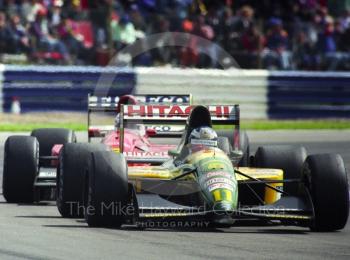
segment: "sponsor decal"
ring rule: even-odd
[[[225,168],[225,165],[221,162],[212,162],[207,165],[208,170],[223,169]]]
[[[119,97],[104,97],[90,96],[89,99],[89,106],[92,107],[117,107],[119,101]]]
[[[233,186],[233,181],[231,179],[223,178],[211,178],[213,179],[209,179],[206,183],[206,187],[207,185],[208,187],[213,184],[218,183],[225,183],[230,185]]]
[[[145,102],[148,103],[189,103],[190,101],[190,96],[186,95],[181,96],[179,95],[174,96],[170,95],[158,96],[160,95],[147,95],[145,98]]]
[[[191,144],[196,145],[201,145],[215,147],[217,146],[217,141],[213,140],[199,139],[192,139],[191,142]]]
[[[51,178],[56,177],[57,171],[56,173],[56,168],[45,168],[41,167],[39,173],[39,178]]]
[[[209,186],[208,187],[209,192],[211,192],[217,189],[225,189],[232,190],[233,188],[233,186],[229,184],[225,183],[216,183],[214,184],[213,184]]]
[[[141,103],[166,103],[183,104],[190,103],[190,96],[188,95],[160,95],[162,96],[156,95],[148,95],[144,96],[134,96],[137,101]],[[89,106],[92,107],[117,107],[118,103],[120,99],[118,96],[114,97],[107,96],[107,97],[90,96],[89,99]]]
[[[125,116],[134,117],[140,116],[145,117],[150,117],[157,116],[163,118],[184,118],[188,117],[193,107],[188,105],[126,105],[124,110]],[[222,105],[224,106],[208,106],[208,109],[212,116],[223,119],[232,118],[234,109],[234,106],[228,106]]]
[[[172,128],[171,126],[161,125],[153,125],[151,126],[146,126],[146,129],[153,129],[157,131],[155,132],[169,132],[173,129]]]
[[[209,172],[204,175],[202,175],[208,179],[212,177],[216,177],[217,176],[229,178],[233,179],[233,175],[227,172],[221,171],[216,171],[212,172]]]
[[[169,157],[167,152],[161,151],[163,152],[144,152],[136,151],[132,151],[130,152],[124,152],[124,155],[128,157],[148,157],[152,158],[155,157]]]
[[[161,125],[145,125],[146,129],[152,129],[156,130],[157,133],[162,133],[175,132],[179,132],[184,131],[184,127],[183,126],[179,126]]]

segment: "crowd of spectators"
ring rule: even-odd
[[[113,56],[116,62],[144,66],[169,66],[211,68],[219,68],[225,65],[228,57],[233,57],[239,66],[245,68],[320,70],[350,70],[350,9],[346,9],[349,0],[268,0],[264,1],[234,0],[211,1],[207,0],[70,0],[0,0],[0,54],[24,55],[29,63],[43,63],[93,65],[107,65]],[[127,47],[135,43],[134,48]]]

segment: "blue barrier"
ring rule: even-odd
[[[275,119],[320,118],[350,118],[350,73],[328,72],[272,72],[255,70],[209,70],[158,68],[148,68],[126,69],[111,67],[43,66],[0,66],[0,112],[2,107],[5,112],[9,111],[14,97],[18,97],[20,101],[22,112],[58,110],[77,111],[85,111],[87,107],[87,94],[117,96],[136,92],[144,94],[156,93],[181,94],[194,93],[194,103],[200,104],[206,102],[215,103],[241,103],[243,118],[271,118]]]
[[[271,72],[268,78],[268,117],[275,119],[318,118],[350,118],[350,73],[324,72]]]
[[[2,81],[3,111],[7,112],[9,111],[14,97],[17,97],[20,101],[22,112],[26,112],[52,110],[85,111],[87,107],[87,95],[90,93],[105,95],[116,96],[133,93],[136,83],[136,76],[133,70],[110,67],[103,68],[97,67],[77,67],[55,66],[5,66],[3,70]]]

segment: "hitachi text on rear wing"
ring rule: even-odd
[[[120,151],[123,151],[123,130],[129,126],[127,125],[140,124],[145,125],[145,127],[152,126],[153,129],[157,129],[156,127],[168,126],[164,128],[159,132],[156,131],[155,136],[166,137],[180,137],[183,133],[187,121],[190,115],[192,110],[195,106],[187,105],[175,105],[151,104],[149,105],[123,105],[121,111]],[[240,111],[238,105],[209,105],[207,107],[211,116],[211,121],[213,125],[231,125],[235,127],[231,134],[238,136],[234,139],[238,141],[234,145],[235,149],[239,147],[239,125]]]

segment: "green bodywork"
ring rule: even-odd
[[[208,148],[206,149],[193,152],[187,157],[187,163],[192,164],[196,169],[196,178],[201,188],[202,194],[209,207],[215,210],[231,211],[237,209],[238,197],[238,185],[234,169],[232,163],[224,152],[217,148]]]

